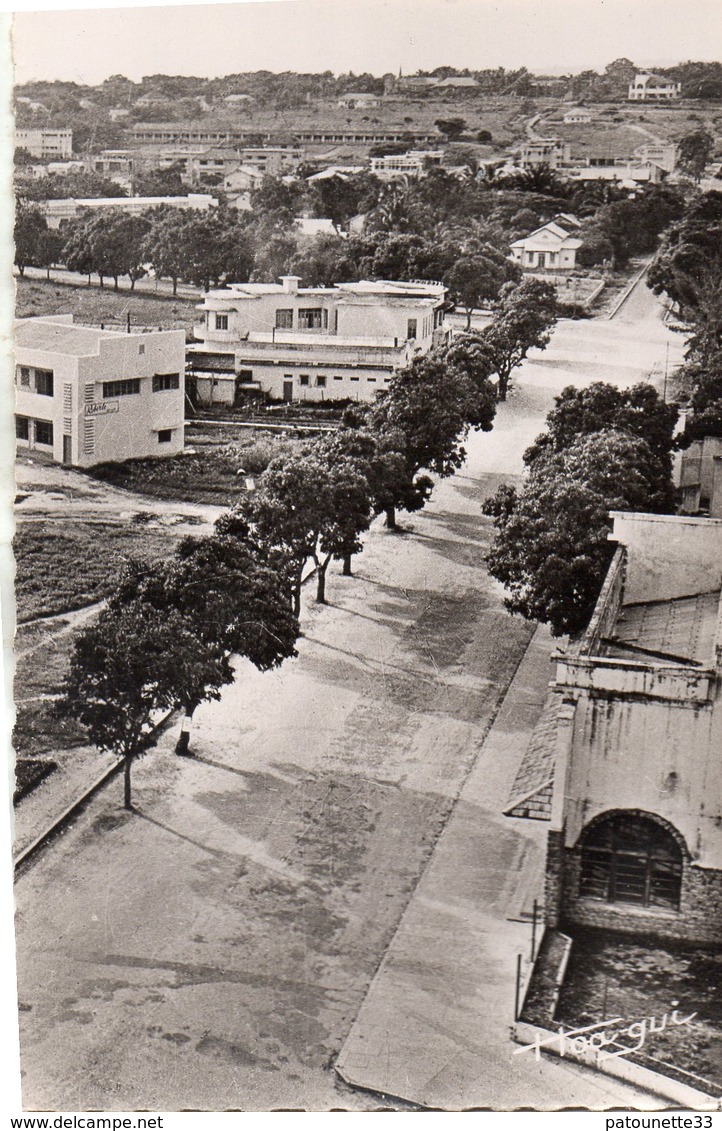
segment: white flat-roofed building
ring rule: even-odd
[[[440,166],[443,158],[443,151],[439,150],[428,151],[413,150],[403,154],[391,154],[380,157],[371,157],[370,162],[370,172],[382,180],[391,180],[403,177],[422,177],[430,166]]]
[[[84,210],[119,209],[129,215],[140,214],[152,208],[162,205],[184,210],[205,211],[218,205],[217,199],[207,194],[190,194],[186,196],[126,197],[111,198],[57,199],[38,202],[37,207],[43,212],[49,228],[58,230],[64,222],[73,220]]]
[[[18,449],[36,450],[67,466],[89,467],[99,463],[154,456],[175,455],[184,448],[184,400],[185,336],[182,330],[124,333],[74,324],[70,314],[18,320],[15,324],[16,433]]]
[[[329,288],[301,288],[297,276],[285,276],[279,284],[237,284],[228,289],[208,292],[201,307],[205,320],[193,329],[199,344],[190,347],[190,358],[197,397],[204,402],[233,403],[241,391],[253,389],[279,401],[331,400],[352,399],[368,401],[390,381],[395,371],[409,364],[413,358],[446,341],[449,333],[444,324],[445,287],[442,283],[388,281],[341,283]]]
[[[71,158],[73,149],[73,134],[71,129],[61,128],[57,129],[49,128],[18,128],[15,132],[15,146],[24,149],[33,157],[46,158]]]

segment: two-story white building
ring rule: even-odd
[[[449,332],[444,324],[445,287],[441,283],[380,281],[343,282],[327,288],[303,288],[297,276],[284,276],[279,284],[247,283],[209,292],[200,308],[204,321],[193,329],[199,343],[189,347],[190,372],[198,399],[204,403],[233,403],[246,391],[254,390],[279,401],[352,399],[367,401],[387,385],[395,371],[409,364],[413,357],[447,341]]]
[[[75,325],[70,314],[18,320],[15,324],[16,433],[18,449],[36,450],[67,466],[88,467],[98,463],[144,457],[175,455],[184,448],[184,399],[185,336],[182,330],[126,333]]]
[[[31,156],[41,158],[56,158],[67,159],[72,156],[73,146],[73,134],[71,129],[61,128],[18,128],[15,132],[15,145],[19,148],[25,149]]]
[[[676,83],[666,78],[653,73],[641,72],[636,75],[633,81],[629,84],[628,93],[628,100],[635,101],[669,101],[680,97],[681,89],[681,83]]]

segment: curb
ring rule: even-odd
[[[42,832],[28,845],[13,858],[13,867],[16,872],[31,859],[64,828],[71,819],[82,811],[85,806],[123,767],[124,759],[121,758],[91,783],[75,801],[71,803],[51,825]],[[163,732],[177,713],[176,709],[173,709],[157,723],[152,732],[155,735]]]
[[[613,319],[627,300],[634,289],[651,265],[651,261],[648,261],[638,273],[624,291],[621,297],[611,311],[607,316],[607,320]]]

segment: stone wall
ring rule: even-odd
[[[577,926],[587,926],[708,944],[718,943],[722,935],[722,871],[702,868],[685,860],[679,912],[655,908],[642,908],[637,906],[578,897],[581,860],[581,848],[561,849],[560,834],[551,834],[547,867],[547,922],[565,929]]]

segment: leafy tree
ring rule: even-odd
[[[298,240],[298,250],[287,263],[291,274],[299,275],[307,286],[331,286],[342,281],[351,281],[360,278],[358,263],[354,255],[355,247],[352,241],[347,240],[337,235],[320,234],[309,240]],[[284,269],[279,274],[289,273]]]
[[[659,461],[643,439],[611,429],[580,436],[573,444],[558,451],[544,449],[532,463],[522,490],[504,486],[483,505],[484,513],[492,517],[498,533],[487,560],[490,571],[510,592],[504,603],[513,612],[548,623],[555,635],[581,632],[589,620],[614,549],[608,540],[610,510],[659,511]]]
[[[48,230],[45,217],[38,208],[19,203],[16,210],[14,230],[15,255],[14,261],[22,277],[27,266],[36,266],[44,264],[43,248],[43,241]]]
[[[701,358],[716,354],[722,345],[722,192],[710,192],[693,198],[688,204],[681,219],[670,227],[662,246],[651,266],[648,275],[648,285],[658,294],[664,292],[676,303],[693,327],[692,347]]]
[[[502,287],[492,323],[481,332],[481,336],[492,360],[493,370],[498,376],[498,395],[500,400],[505,401],[511,374],[522,363],[531,348],[544,349],[551,339],[551,333],[558,316],[558,305],[554,285],[539,279],[525,278],[520,284],[508,283]]]
[[[677,376],[684,379],[692,385],[693,390],[690,402],[691,414],[686,417],[684,434],[679,442],[679,447],[687,447],[693,440],[702,439],[706,436],[722,436],[722,350],[701,361],[690,359]]]
[[[444,134],[448,140],[456,140],[463,135],[467,127],[467,123],[465,119],[461,117],[453,117],[451,118],[440,118],[435,120],[435,124],[440,133]]]
[[[645,440],[659,464],[658,481],[652,496],[653,505],[665,510],[672,507],[673,499],[669,493],[672,473],[672,453],[675,446],[675,428],[679,412],[678,405],[665,403],[653,386],[647,383],[638,383],[625,391],[600,381],[582,389],[569,385],[555,399],[555,405],[546,418],[546,429],[525,452],[524,461],[529,467],[547,451],[560,452],[572,446],[583,436],[611,430]]]
[[[58,711],[61,716],[76,718],[87,727],[90,739],[102,750],[109,751],[124,759],[124,802],[126,810],[132,808],[131,789],[131,763],[156,743],[157,712],[170,709],[176,701],[177,689],[193,659],[198,643],[183,617],[175,611],[156,609],[141,600],[131,600],[121,606],[104,610],[96,622],[78,634]]]
[[[61,176],[51,175],[23,183],[23,195],[28,199],[34,200],[61,199],[86,199],[122,197],[127,196],[127,192],[115,182],[101,176],[84,172]]]
[[[240,222],[229,216],[215,211],[202,214],[189,221],[185,229],[186,249],[187,256],[184,272],[185,280],[202,286],[209,291],[212,282],[217,285],[223,282],[247,282],[254,267],[253,245],[249,234]]]
[[[678,165],[681,170],[689,174],[696,184],[700,181],[714,148],[714,138],[706,129],[701,128],[684,136],[678,144]]]
[[[292,565],[293,614],[299,616],[302,575],[306,562],[311,558],[317,566],[317,601],[325,604],[325,581],[327,568],[332,556],[341,557],[360,549],[359,536],[370,525],[371,503],[368,486],[359,467],[350,459],[332,459],[321,443],[274,458],[260,477],[257,489],[242,506],[243,515],[259,541],[287,555]]]
[[[449,367],[464,374],[474,391],[473,398],[467,411],[467,421],[473,428],[485,431],[491,430],[496,412],[496,392],[490,378],[493,371],[493,360],[486,346],[482,335],[478,333],[467,333],[456,336],[443,354],[444,363]]]
[[[427,477],[417,478],[422,469],[433,472],[442,478],[451,475],[462,465],[466,454],[462,445],[472,419],[479,413],[479,391],[464,367],[447,365],[442,353],[432,353],[413,360],[410,366],[397,372],[371,408],[368,419],[372,431],[378,436],[392,438],[393,450],[403,457],[403,465],[396,465],[397,479],[388,479],[385,509],[388,527],[396,528],[395,509],[399,506],[407,510],[416,510],[428,500],[432,483]]]
[[[131,600],[140,600],[162,614],[165,609],[183,618],[197,640],[197,647],[179,671],[183,677],[175,686],[175,704],[184,709],[185,723],[177,745],[177,753],[186,754],[189,745],[190,725],[195,710],[204,700],[219,699],[222,687],[235,679],[231,660],[234,655],[249,659],[260,671],[269,671],[296,654],[297,621],[291,610],[287,575],[260,555],[250,540],[238,536],[238,530],[201,539],[185,538],[172,558],[153,564],[137,563],[127,571],[110,605],[120,609]]]
[[[470,249],[467,254],[461,253],[444,275],[444,281],[449,288],[453,297],[466,309],[467,315],[466,329],[470,329],[473,310],[484,303],[497,299],[504,284],[521,278],[521,269],[502,252],[489,244]]]
[[[150,225],[144,241],[144,255],[153,268],[157,276],[171,278],[173,286],[173,295],[177,294],[178,281],[188,272],[188,258],[187,243],[189,220],[186,214],[175,208],[163,206],[147,211],[146,216]]]
[[[183,180],[185,169],[183,163],[176,163],[167,168],[153,170],[136,178],[134,186],[135,194],[142,197],[169,196],[184,196],[188,194],[188,186]]]
[[[269,176],[265,176],[259,188],[253,191],[251,195],[251,206],[255,215],[273,219],[277,223],[289,225],[299,213],[303,206],[304,186],[297,182],[287,184],[280,178]]]

